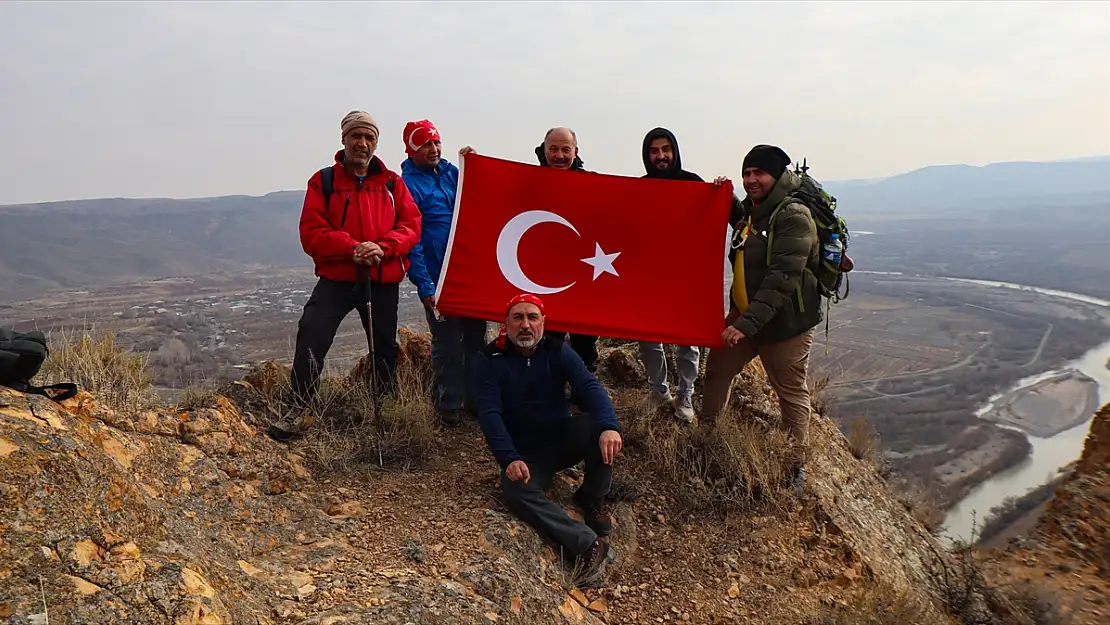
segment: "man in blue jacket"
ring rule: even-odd
[[[608,394],[567,343],[544,337],[544,307],[539,297],[523,293],[508,302],[506,325],[499,338],[485,347],[477,364],[475,395],[479,421],[487,442],[502,471],[501,486],[506,506],[545,537],[555,542],[584,570],[583,583],[592,583],[600,577],[609,559],[608,535],[613,527],[603,504],[612,482],[612,463],[623,446],[616,415]],[[574,496],[575,503],[582,509],[585,523],[570,518],[560,504],[549,499],[545,492],[558,472],[585,460],[584,481]],[[585,412],[572,417],[564,388],[569,385]]]
[[[422,215],[422,229],[420,241],[409,254],[411,265],[409,273],[410,280],[417,288],[432,335],[432,363],[435,382],[435,407],[441,421],[448,426],[458,425],[465,409],[472,409],[468,381],[474,360],[486,341],[487,324],[484,320],[438,316],[434,308],[434,295],[446,252],[456,197],[459,173],[457,167],[442,157],[440,134],[428,119],[408,123],[404,130],[405,147],[408,157],[402,164],[402,176]]]

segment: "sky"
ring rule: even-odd
[[[0,2],[0,204],[110,197],[199,197],[298,189],[340,149],[339,120],[352,108],[371,112],[383,132],[377,153],[394,170],[405,157],[401,135],[406,121],[429,118],[438,126],[450,161],[464,144],[490,156],[535,163],[534,148],[552,125],[573,127],[587,170],[642,176],[641,139],[653,126],[666,126],[677,135],[685,168],[703,175],[739,177],[743,155],[756,143],[776,143],[796,159],[806,158],[817,179],[834,180],[888,176],[929,165],[1061,159],[1110,154],[1110,2],[853,2],[696,3],[690,2],[212,3],[198,2]]]

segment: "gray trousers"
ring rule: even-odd
[[[645,367],[652,391],[665,395],[669,390],[667,362],[663,344],[657,343],[639,342],[639,349],[641,358]],[[699,348],[695,346],[676,346],[675,353],[679,380],[678,397],[688,399],[692,396],[699,369]]]
[[[476,319],[447,317],[440,321],[431,313],[426,310],[426,316],[432,336],[431,357],[434,381],[434,404],[436,411],[441,413],[470,407],[472,403],[470,376],[479,351],[484,347],[487,326],[485,321]]]
[[[530,476],[528,483],[509,480],[503,470],[501,474],[501,487],[506,506],[516,515],[535,529],[540,535],[562,547],[571,556],[581,555],[597,540],[597,534],[582,522],[572,519],[560,504],[548,498],[546,492],[558,472],[585,460],[584,480],[574,498],[587,502],[600,501],[608,494],[612,479],[612,468],[602,461],[599,443],[600,433],[590,415],[584,413],[569,418],[566,427],[560,432],[556,432],[542,448],[531,450],[518,450],[529,468]]]

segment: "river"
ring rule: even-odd
[[[949,510],[944,525],[944,532],[950,539],[967,541],[971,538],[973,518],[977,519],[980,524],[991,508],[1001,503],[1009,496],[1020,496],[1054,477],[1058,469],[1077,459],[1081,453],[1092,420],[1088,419],[1082,424],[1048,438],[1028,436],[1032,449],[1030,456],[1014,467],[998,473],[974,488],[968,495]],[[1003,395],[1033,385],[1066,369],[1076,369],[1098,382],[1098,406],[1110,402],[1110,372],[1107,368],[1107,362],[1110,357],[1110,340],[1062,367],[1020,380],[1012,387],[992,397],[976,413],[978,417],[986,414]],[[1001,282],[952,278],[945,279],[993,287],[1020,289],[1098,305],[1110,308],[1110,301],[1079,294]]]

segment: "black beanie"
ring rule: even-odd
[[[790,157],[779,147],[762,144],[753,147],[743,160],[742,170],[746,170],[752,167],[758,168],[771,175],[777,180],[789,165],[791,161]]]

